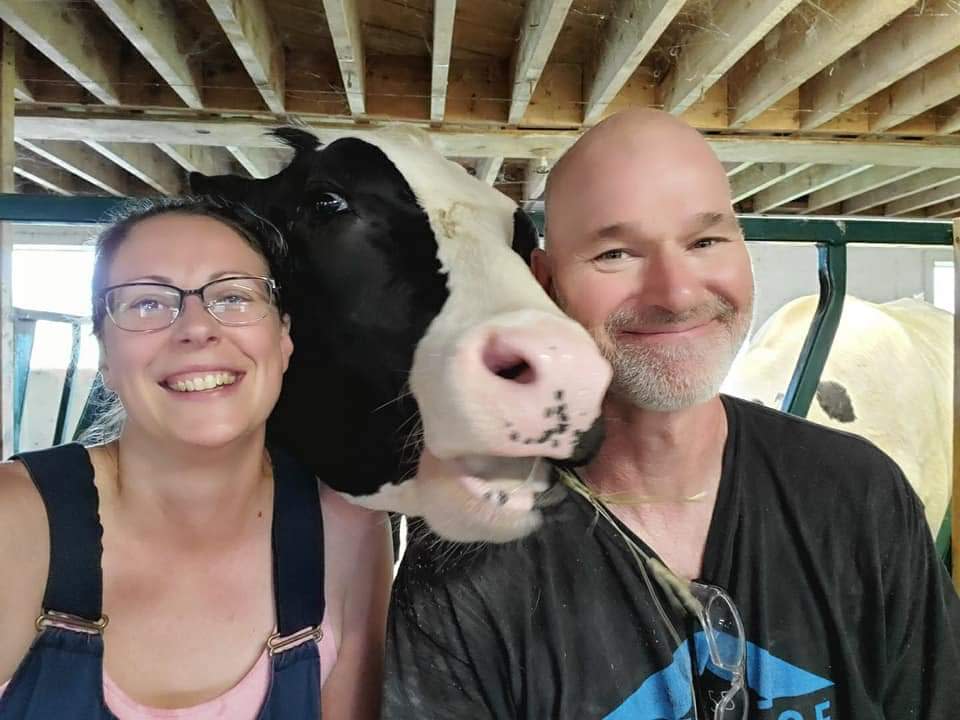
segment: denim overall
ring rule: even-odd
[[[26,466],[45,504],[50,526],[50,567],[43,603],[43,613],[37,620],[38,635],[0,700],[0,720],[117,720],[104,702],[102,668],[104,631],[108,621],[102,615],[102,536],[93,469],[85,448],[76,443],[17,456]],[[273,584],[278,630],[267,642],[271,663],[271,680],[258,716],[259,720],[317,720],[320,716],[320,671],[318,645],[324,611],[322,521],[316,479],[286,456],[271,449],[274,473],[274,507],[272,525]]]

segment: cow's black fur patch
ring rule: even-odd
[[[821,381],[817,386],[816,397],[818,403],[828,417],[843,423],[854,422],[856,418],[851,398],[843,385],[834,381]]]

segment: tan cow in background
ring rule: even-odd
[[[927,303],[907,298],[878,305],[848,295],[835,339],[807,418],[812,421],[866,437],[891,456],[901,467],[924,504],[926,516],[934,538],[941,528],[949,503],[952,472],[953,316]],[[806,296],[787,303],[770,317],[735,362],[723,391],[779,409],[817,305],[817,296]]]

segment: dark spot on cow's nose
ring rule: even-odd
[[[816,395],[817,402],[830,419],[845,423],[853,422],[857,419],[854,410],[850,396],[843,385],[834,381],[823,381],[818,384]]]

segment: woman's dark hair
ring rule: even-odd
[[[180,197],[136,200],[124,205],[110,217],[110,226],[102,231],[96,240],[95,257],[91,290],[93,334],[100,338],[105,317],[105,308],[102,298],[103,289],[107,287],[110,268],[117,250],[127,238],[131,230],[142,221],[159,216],[173,214],[206,217],[216,220],[232,228],[266,261],[271,276],[279,282],[283,276],[283,268],[286,260],[287,246],[281,234],[274,225],[245,206],[207,197]],[[276,300],[282,313],[283,307],[281,289]]]

